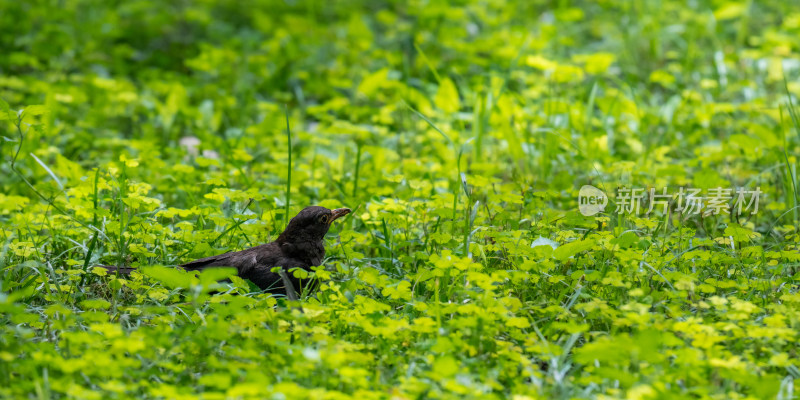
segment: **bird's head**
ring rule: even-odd
[[[292,218],[284,231],[279,237],[277,241],[280,243],[293,242],[321,242],[328,231],[333,221],[350,213],[352,211],[348,208],[340,208],[332,210],[324,207],[316,206],[309,206],[300,211],[296,216]]]

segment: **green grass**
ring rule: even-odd
[[[209,398],[663,398],[797,398],[800,321],[798,204],[800,13],[788,3],[773,1],[567,1],[431,2],[347,1],[324,5],[316,1],[184,2],[161,7],[137,0],[117,4],[90,2],[0,2],[0,192],[0,398]],[[192,276],[171,267],[189,260],[273,241],[292,215],[311,204],[355,210],[333,226],[326,241],[327,259],[315,273],[321,288],[298,303],[260,293],[244,280],[217,285],[225,270]],[[616,212],[619,187],[667,189],[761,188],[758,212],[701,216],[680,214],[676,203],[647,215]],[[578,190],[589,183],[610,195],[607,210],[589,218],[578,213]],[[140,267],[130,278],[106,273],[98,264]],[[558,244],[531,247],[540,237]]]

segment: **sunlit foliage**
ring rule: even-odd
[[[0,398],[396,398],[716,398],[797,398],[800,319],[798,160],[800,153],[800,9],[790,1],[711,0],[611,1],[246,1],[0,1],[0,341]],[[326,242],[327,260],[316,273],[321,288],[298,304],[257,292],[244,280],[216,284],[228,271],[211,271],[196,277],[170,267],[185,261],[269,242],[283,229],[287,197],[291,214],[310,204],[354,209],[353,215],[335,225]],[[761,188],[758,213],[685,216],[672,207],[647,214],[616,212],[613,193],[618,188]],[[590,183],[613,197],[604,213],[588,217],[578,213],[577,190]],[[108,275],[98,264],[141,267],[131,277]]]

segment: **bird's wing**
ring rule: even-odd
[[[275,253],[262,253],[258,259],[258,263],[255,267],[240,272],[240,277],[250,280],[262,289],[274,294],[287,294],[287,289],[282,274],[286,276],[292,284],[295,292],[300,292],[308,286],[305,280],[296,279],[293,274],[287,271],[297,267],[307,269],[307,265],[299,261],[287,258]],[[279,266],[283,268],[277,272],[273,272],[273,268]]]

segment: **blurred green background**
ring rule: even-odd
[[[798,186],[800,63],[800,11],[793,2],[740,0],[544,1],[0,1],[0,377],[0,398],[473,398],[792,398],[800,375],[797,359],[798,306]],[[187,275],[176,284],[137,273],[126,280],[94,270],[93,265],[169,265],[267,242],[283,229],[287,198],[290,216],[309,203],[356,210],[330,233],[320,292],[303,300],[305,313],[241,286],[216,296]],[[611,208],[592,218],[577,213],[577,190],[588,183],[612,193],[619,187],[762,188],[759,213],[742,215],[622,214]]]

